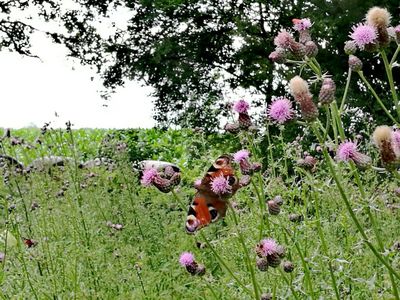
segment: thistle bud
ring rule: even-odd
[[[289,261],[285,261],[284,263],[283,261],[283,268],[286,273],[291,273],[294,269],[294,265],[293,263]]]
[[[313,41],[309,41],[305,43],[305,55],[308,57],[315,57],[318,53],[318,47]]]
[[[320,90],[319,96],[319,100],[321,104],[330,104],[335,98],[336,85],[335,85],[334,81],[330,78],[325,78],[323,82],[322,86]]]
[[[302,44],[297,42],[293,42],[290,46],[289,52],[290,51],[293,55],[294,57],[298,59],[302,59],[305,55],[306,53],[306,49],[305,45]]]
[[[288,217],[291,222],[299,223],[299,222],[303,221],[304,218],[303,215],[299,214],[292,213],[294,214],[290,214]]]
[[[348,61],[349,68],[354,72],[358,72],[362,70],[363,65],[361,60],[357,57],[353,55],[350,55]]]
[[[272,215],[277,215],[279,214],[281,209],[280,206],[281,205],[278,205],[275,201],[271,200],[267,202],[268,208],[269,213]]]
[[[268,270],[268,260],[265,258],[257,258],[256,263],[257,268],[262,272],[264,272]]]
[[[246,113],[239,113],[239,117],[238,121],[239,123],[239,127],[244,130],[248,129],[252,124],[250,116]]]
[[[271,267],[275,268],[279,266],[281,262],[281,257],[279,255],[275,254],[272,254],[267,256],[268,265]]]
[[[278,47],[274,51],[270,53],[269,58],[272,61],[278,63],[285,63],[286,59],[286,53],[285,49]]]
[[[350,41],[346,41],[344,46],[344,50],[347,55],[351,55],[355,54],[357,50],[357,46],[355,42],[351,40]]]
[[[279,196],[275,196],[273,200],[277,205],[281,206],[283,205],[283,201],[282,197],[278,195]]]
[[[240,129],[240,127],[238,123],[228,123],[224,126],[224,130],[229,133],[235,134],[239,133]]]

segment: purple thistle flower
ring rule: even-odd
[[[292,119],[293,113],[292,105],[291,101],[284,97],[276,97],[267,109],[267,114],[270,119],[278,123],[282,124],[291,119]]]
[[[308,30],[310,27],[311,29],[312,24],[309,18],[306,18],[302,19],[294,19],[293,22],[294,24],[293,29],[297,31],[301,31]]]
[[[349,160],[354,158],[355,154],[356,156],[358,152],[357,149],[357,144],[350,141],[340,144],[337,150],[337,156],[339,160],[344,161],[349,161]]]
[[[276,254],[278,250],[278,245],[275,240],[269,238],[261,241],[260,246],[261,253],[263,256],[267,256]]]
[[[249,158],[250,154],[251,153],[247,150],[243,149],[237,152],[233,155],[234,159],[234,161],[238,163],[244,160],[247,160]]]
[[[210,184],[211,184],[211,190],[216,194],[220,195],[224,194],[231,193],[232,189],[232,188],[229,184],[229,182],[227,178],[226,178],[222,175],[219,176],[214,178],[213,178]]]
[[[158,175],[158,173],[156,169],[154,168],[150,168],[145,170],[144,169],[143,175],[141,179],[141,184],[144,186],[149,186],[153,183],[155,179]]]
[[[233,108],[233,110],[237,112],[238,113],[247,113],[247,112],[250,107],[250,105],[244,100],[242,99],[234,103]]]
[[[377,33],[376,28],[370,25],[360,23],[357,25],[352,27],[353,32],[349,35],[354,41],[360,49],[364,49],[365,46],[369,44],[373,44],[377,38]]]
[[[195,262],[194,255],[192,253],[188,252],[184,252],[180,255],[179,262],[183,267],[186,267],[191,265]]]

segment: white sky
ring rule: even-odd
[[[0,51],[0,127],[18,128],[35,125],[40,127],[46,122],[51,121],[52,127],[64,127],[65,122],[69,120],[74,124],[74,128],[147,128],[155,125],[152,116],[152,100],[149,96],[151,88],[142,86],[138,83],[133,82],[127,83],[124,88],[119,88],[109,101],[103,101],[98,90],[102,89],[101,82],[95,72],[66,57],[66,51],[62,46],[54,44],[40,33],[35,33],[32,38],[33,52],[40,57],[42,61],[34,58],[22,57],[18,54],[6,51]],[[54,116],[56,111],[59,117]],[[107,103],[108,107],[102,105]],[[92,82],[91,77],[95,78]]]

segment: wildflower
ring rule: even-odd
[[[350,54],[348,61],[349,68],[354,72],[358,72],[362,70],[362,66],[363,66],[362,62],[357,56],[351,55]]]
[[[321,104],[329,104],[334,100],[335,96],[336,86],[334,82],[331,78],[325,78],[323,82],[322,86],[320,90],[319,96],[319,100]]]
[[[375,143],[378,147],[380,152],[381,159],[385,167],[392,167],[394,162],[396,161],[396,155],[393,148],[392,141],[392,131],[390,127],[386,126],[378,126],[375,130],[373,134],[373,139]]]
[[[247,160],[250,156],[250,152],[247,150],[243,149],[237,152],[233,155],[234,159],[235,162],[239,163],[244,160]]]
[[[270,119],[278,123],[282,124],[291,119],[292,119],[294,111],[293,110],[291,101],[284,97],[276,97],[273,101],[269,106],[267,110],[267,114]]]
[[[314,121],[318,116],[318,109],[312,100],[312,95],[310,94],[307,82],[299,76],[296,76],[290,80],[290,87],[291,93],[300,106],[302,117],[307,121]]]
[[[353,31],[350,35],[350,36],[354,41],[358,47],[362,50],[364,49],[366,45],[373,44],[376,42],[377,37],[377,33],[376,28],[370,25],[360,23],[356,26],[351,27]]]
[[[344,46],[344,50],[346,54],[350,55],[355,53],[357,51],[357,47],[356,43],[352,40],[348,41],[346,41]]]
[[[311,28],[312,24],[309,18],[306,18],[302,19],[293,19],[293,23],[294,23],[293,29],[297,31],[300,31],[309,30],[307,29]]]
[[[275,240],[274,240],[270,238],[260,241],[262,242],[259,245],[261,252],[261,256],[267,256],[272,255],[277,253],[278,245]]]
[[[244,100],[242,99],[234,103],[233,108],[233,110],[237,112],[238,113],[247,113],[250,107],[248,103]]]
[[[155,178],[157,177],[158,173],[156,169],[154,168],[150,168],[145,170],[144,169],[143,175],[141,180],[141,184],[144,186],[149,186],[153,183]]]
[[[396,42],[399,43],[400,43],[400,25],[397,25],[394,29],[394,31],[396,35]]]
[[[304,44],[310,41],[311,41],[311,36],[309,32],[310,27],[311,29],[312,24],[310,20],[311,19],[306,18],[304,19],[293,19],[292,21],[294,25],[294,27],[293,25],[294,30],[298,31],[300,35],[299,38],[300,43]]]
[[[363,154],[359,152],[357,148],[357,144],[350,141],[348,141],[343,143],[338,147],[336,157],[337,155],[337,159],[343,161],[347,161],[351,160],[360,168],[364,169],[370,165],[371,159],[368,155]]]
[[[239,181],[239,185],[240,187],[244,187],[250,184],[251,180],[251,177],[249,175],[245,175],[241,177]]]
[[[370,8],[366,15],[366,20],[368,25],[374,26],[378,28],[379,27],[387,27],[390,23],[391,16],[387,9],[378,7],[373,7],[371,8]]]
[[[214,178],[213,178],[210,184],[211,184],[211,189],[214,193],[218,195],[227,194],[232,192],[232,188],[227,178],[226,178],[222,175],[219,176]]]
[[[310,155],[306,155],[304,159],[301,159],[297,160],[297,164],[298,166],[309,170],[312,172],[314,172],[316,169],[317,159]]]
[[[188,252],[183,252],[180,256],[179,260],[180,264],[184,267],[186,267],[193,264],[195,261],[194,255],[192,253]]]
[[[283,261],[283,268],[286,273],[291,273],[294,269],[294,265],[293,263],[289,261],[285,261],[284,263]]]
[[[344,161],[348,161],[352,159],[357,152],[357,144],[349,141],[341,144],[340,144],[337,150],[337,156],[339,160]]]

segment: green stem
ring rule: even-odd
[[[341,115],[343,111],[344,107],[346,101],[349,88],[349,86],[351,81],[351,77],[352,73],[351,68],[349,68],[347,77],[346,84],[342,99],[339,110],[339,115]]]
[[[243,288],[243,290],[251,296],[253,297],[254,296],[252,292],[238,279],[220,256],[208,240],[204,234],[203,231],[200,231],[199,233],[207,245],[211,250],[219,262],[227,271],[230,275],[236,282],[239,286]]]
[[[335,170],[333,165],[332,160],[327,151],[325,146],[323,149],[323,154],[326,161],[331,174],[338,188],[340,194],[344,202],[350,216],[364,240],[364,241],[377,258],[385,265],[390,273],[391,271],[396,278],[400,279],[400,276],[386,260],[376,249],[369,240],[367,235],[354,212],[351,206],[350,201],[345,191],[339,176]],[[320,141],[322,138],[316,127],[312,126],[314,133]]]
[[[296,292],[293,287],[292,283],[287,279],[286,274],[281,270],[283,269],[279,268],[278,269],[281,274],[281,276],[284,280],[287,286],[289,286],[290,289],[295,299],[299,299],[299,298]]]
[[[380,53],[384,62],[384,64],[386,72],[388,79],[391,92],[392,96],[396,109],[398,116],[399,118],[400,116],[400,109],[399,102],[396,90],[394,84],[392,71],[392,67],[389,62],[387,57],[386,54],[385,50],[381,50]]]
[[[342,122],[336,100],[331,103],[331,107],[332,113],[336,122],[340,136],[343,142],[344,139],[345,141],[345,135]]]
[[[396,47],[395,53],[394,53],[392,58],[390,62],[390,66],[392,67],[397,58],[398,55],[400,51],[400,44],[398,44],[397,49]]]
[[[236,227],[236,230],[238,234],[239,240],[243,248],[244,253],[246,262],[247,263],[247,267],[250,272],[251,277],[254,290],[255,298],[257,300],[261,299],[260,298],[260,289],[256,280],[254,267],[252,266],[249,254],[241,231],[239,228],[236,212],[229,202],[229,207],[232,212],[233,219]]]
[[[375,91],[368,81],[365,77],[362,71],[357,71],[358,74],[362,80],[366,85],[373,95],[377,101],[378,103],[385,112],[390,119],[397,125],[400,126],[400,123],[396,121],[396,120],[387,109],[380,98]]]

